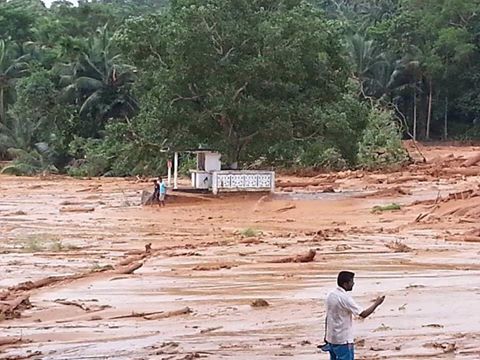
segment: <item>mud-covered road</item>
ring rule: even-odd
[[[31,178],[0,176],[0,346],[0,359],[240,359],[329,359],[315,348],[324,338],[324,296],[334,287],[338,270],[347,269],[357,273],[353,297],[365,307],[378,295],[386,294],[386,301],[370,319],[356,321],[357,359],[480,359],[480,164],[464,165],[468,159],[480,152],[480,147],[423,147],[427,161],[389,174],[347,171],[304,178],[279,176],[276,195],[226,195],[215,197],[175,192],[165,208],[140,206],[141,190],[150,188],[150,182],[108,178],[84,180],[61,177]],[[307,257],[309,250],[315,250],[313,261]]]

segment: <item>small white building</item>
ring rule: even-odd
[[[263,191],[275,192],[275,172],[271,171],[253,170],[221,170],[221,154],[215,151],[203,149],[191,151],[196,154],[196,169],[190,170],[191,176],[191,184],[194,189],[210,190],[214,194],[221,192],[240,192]],[[175,152],[174,163],[174,189],[177,189],[178,159],[178,152]]]
[[[196,189],[212,189],[212,183],[213,173],[217,171],[221,171],[221,153],[205,150],[206,151],[200,150],[196,151],[197,161],[197,165],[196,169],[190,170],[191,174],[192,187]]]

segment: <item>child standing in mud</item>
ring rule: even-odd
[[[322,350],[330,353],[330,360],[354,360],[353,315],[363,318],[367,318],[385,301],[385,295],[376,299],[373,305],[363,311],[348,293],[353,290],[354,282],[354,272],[342,271],[338,274],[337,281],[338,287],[329,293],[326,300],[325,340],[325,345],[320,347]]]
[[[153,181],[154,186],[153,197],[153,201],[158,203],[160,207],[159,197],[160,189],[160,185],[156,179],[154,180]]]
[[[158,180],[159,195],[158,199],[159,201],[159,206],[165,206],[165,200],[166,194],[167,188],[166,190],[166,185],[161,177],[159,177]]]

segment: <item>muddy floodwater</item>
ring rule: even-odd
[[[329,359],[315,347],[324,341],[324,296],[334,287],[338,270],[351,270],[357,274],[353,296],[361,306],[368,307],[377,296],[386,295],[385,303],[367,320],[355,320],[356,359],[480,359],[480,163],[465,166],[465,161],[480,152],[480,147],[423,147],[427,161],[390,173],[349,171],[304,177],[279,176],[275,195],[257,194],[212,196],[177,192],[168,198],[166,208],[140,205],[142,190],[149,190],[151,183],[132,179],[75,179],[56,176],[35,178],[0,176],[0,360],[27,359],[136,359],[295,359],[304,360]]]

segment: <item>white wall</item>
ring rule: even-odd
[[[221,164],[220,157],[221,159],[221,154],[217,153],[206,153],[205,156],[205,171],[209,172],[214,171],[220,171],[221,169]]]

